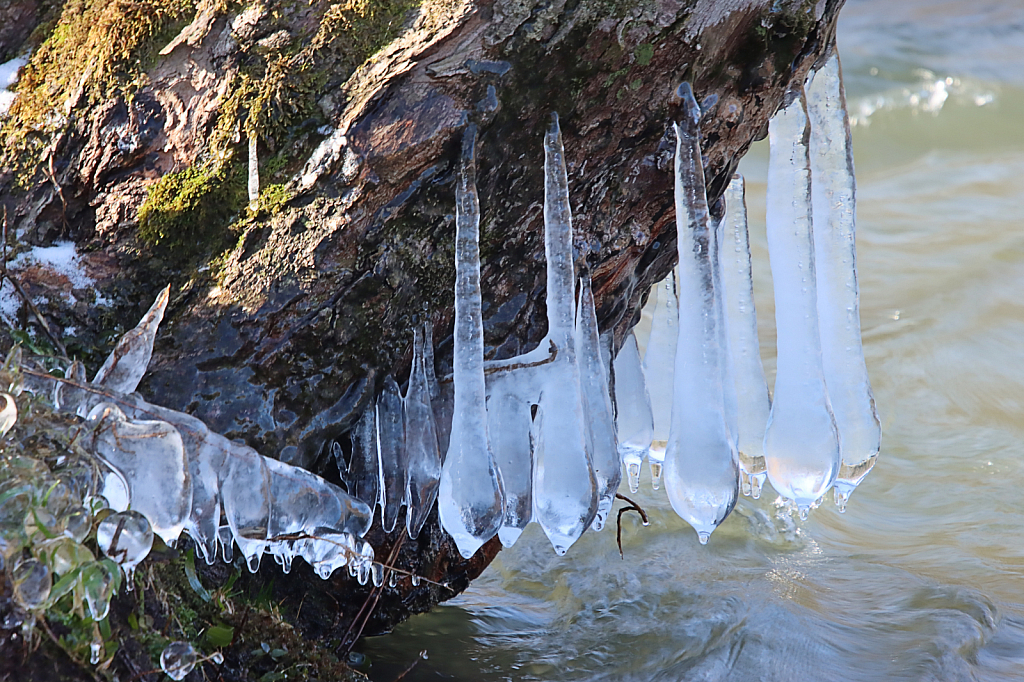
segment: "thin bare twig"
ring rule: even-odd
[[[426,660],[427,650],[422,650],[417,657],[410,666],[397,677],[395,678],[394,682],[399,682],[404,678],[418,665],[421,660]]]
[[[620,508],[617,515],[617,542],[620,558],[624,560],[621,537],[622,527],[621,519],[623,514],[629,511],[635,511],[640,515],[645,526],[649,524],[649,518],[644,509],[631,499],[623,495],[616,493],[615,497],[626,502],[628,506]]]

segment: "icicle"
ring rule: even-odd
[[[810,151],[817,301],[824,375],[841,443],[841,466],[834,485],[835,500],[842,512],[851,493],[873,467],[879,450],[881,433],[861,343],[855,236],[855,179],[848,118],[838,52],[834,50],[832,55],[807,83],[806,93],[811,132]]]
[[[729,341],[728,345],[737,400],[738,448],[742,493],[758,499],[767,475],[763,447],[764,436],[770,409],[770,402],[760,354],[755,306],[753,296],[752,273],[743,178],[735,173],[726,191],[726,216],[722,223],[723,238],[720,247],[721,270],[724,289],[723,296]]]
[[[519,396],[516,374],[511,373],[493,378],[487,381],[488,398],[487,403],[488,435],[495,462],[500,474],[505,498],[505,510],[502,525],[497,533],[504,547],[512,547],[532,518],[532,485],[531,404]]]
[[[614,419],[609,389],[609,378],[602,360],[601,346],[590,272],[581,273],[579,300],[576,311],[576,325],[575,348],[580,374],[580,379],[594,472],[597,482],[598,505],[593,527],[596,531],[602,530],[613,503],[621,478],[621,465],[617,451]]]
[[[547,337],[558,349],[558,356],[544,371],[545,376],[539,404],[545,415],[539,431],[534,463],[534,518],[542,527],[557,553],[563,555],[592,523],[597,512],[597,486],[586,441],[586,429],[574,337],[575,316],[574,305],[575,280],[572,247],[572,226],[563,148],[557,114],[552,114],[552,123],[545,137],[545,250],[547,266],[546,298],[549,327]]]
[[[216,549],[221,511],[221,494],[218,472],[224,471],[227,451],[224,437],[210,432],[202,421],[189,415],[146,403],[136,397],[133,406],[124,405],[126,412],[134,419],[158,419],[175,427],[181,436],[187,460],[192,492],[191,507],[184,529],[194,540],[208,564],[212,564],[216,557]]]
[[[671,271],[657,286],[657,292],[650,336],[647,344],[643,363],[644,373],[651,402],[654,428],[653,439],[648,457],[651,471],[652,486],[656,491],[660,485],[671,421],[674,368],[677,342],[679,306],[676,288],[675,272]]]
[[[426,370],[432,408],[434,415],[438,441],[438,449],[441,457],[442,465],[448,449],[451,428],[454,393],[452,384],[447,384],[443,389],[436,380],[433,339],[433,327],[429,317],[425,323],[425,331],[424,362]]]
[[[227,471],[221,475],[222,506],[233,538],[245,559],[250,572],[255,573],[258,569],[262,555],[267,546],[267,535],[270,519],[271,496],[269,474],[264,458],[245,446],[231,443],[227,456]]]
[[[158,327],[162,319],[168,302],[170,286],[167,286],[159,295],[150,309],[135,328],[124,334],[93,379],[93,384],[124,394],[129,394],[135,391],[149,364]]]
[[[454,540],[461,554],[467,558],[472,557],[481,546],[499,531],[504,513],[503,495],[501,483],[488,441],[485,384],[483,366],[483,328],[481,310],[479,243],[479,204],[475,183],[475,156],[476,126],[471,124],[464,133],[461,164],[456,183],[456,262],[454,364],[454,407],[449,449],[442,469],[438,505],[441,524]]]
[[[653,439],[653,415],[634,333],[630,330],[613,362],[614,388],[619,455],[626,469],[630,491],[636,493],[639,487],[639,479],[642,462],[647,456]]]
[[[431,405],[430,389],[424,354],[424,337],[418,327],[414,331],[414,347],[412,367],[405,402],[405,440],[407,459],[405,501],[407,507],[406,524],[410,538],[415,539],[431,511],[437,495],[441,471],[441,463],[433,411]]]
[[[256,134],[251,132],[248,141],[248,187],[249,209],[254,212],[258,208],[260,188],[259,181],[258,154],[258,142]]]
[[[823,376],[817,305],[813,238],[811,220],[811,180],[808,157],[809,127],[802,90],[773,117],[769,126],[770,153],[767,192],[767,229],[769,252],[775,292],[778,358],[776,382],[764,446],[768,478],[778,493],[795,501],[803,518],[834,482],[840,463],[839,439]]]
[[[407,472],[405,453],[405,437],[402,400],[399,388],[393,377],[389,376],[385,380],[383,390],[377,400],[377,421],[378,427],[377,440],[382,477],[382,484],[379,501],[382,509],[382,528],[389,533],[394,530],[404,498]]]
[[[372,403],[366,409],[350,433],[352,445],[352,453],[345,478],[348,483],[350,492],[353,496],[369,505],[372,511],[379,501],[382,475],[380,458],[378,452],[376,409]],[[339,465],[345,462],[340,460]]]
[[[152,525],[153,531],[172,546],[182,531],[191,508],[191,482],[187,467],[182,437],[174,427],[163,421],[129,421],[121,409],[110,403],[101,403],[92,410],[87,420],[92,428],[89,447],[101,457],[121,475],[127,485],[130,508],[146,516]],[[109,499],[113,496],[104,491],[103,495]]]
[[[687,303],[680,308],[670,436],[666,452],[665,485],[671,505],[678,515],[694,527],[702,544],[733,509],[738,495],[739,474],[736,450],[727,423],[723,380],[726,358],[719,327],[721,316],[715,290],[718,250],[714,230],[710,227],[698,130],[700,111],[687,82],[679,90],[684,114],[682,121],[674,126],[677,139],[675,165],[675,200],[679,259],[677,289],[679,300]]]

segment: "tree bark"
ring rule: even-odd
[[[270,3],[257,22],[204,1],[160,41],[169,54],[153,57],[138,88],[73,100],[64,126],[49,132],[41,163],[26,170],[0,166],[0,200],[11,214],[11,235],[27,245],[68,237],[78,243],[101,297],[79,296],[77,306],[60,306],[59,297],[45,310],[55,335],[76,327],[73,348],[90,359],[101,358],[119,327],[130,327],[168,280],[175,291],[142,394],[150,401],[190,412],[229,437],[242,438],[262,453],[339,480],[323,446],[336,439],[348,448],[347,432],[390,373],[401,383],[409,374],[413,324],[432,319],[439,375],[451,364],[454,279],[454,174],[463,126],[477,123],[485,350],[495,360],[529,350],[545,335],[542,140],[552,111],[560,115],[567,161],[578,267],[592,272],[600,328],[621,337],[635,321],[649,288],[668,273],[676,259],[671,167],[677,86],[688,80],[705,112],[701,127],[709,201],[717,201],[750,143],[766,136],[768,119],[834,41],[835,21],[843,0],[427,0],[406,13],[398,35],[355,70],[342,68],[339,54],[311,48],[332,3]],[[435,511],[417,542],[374,528],[368,537],[379,557],[449,587],[403,580],[381,592],[366,624],[355,617],[371,592],[344,575],[320,582],[304,564],[274,580],[275,593],[311,637],[375,634],[464,590],[500,550],[496,538],[466,562],[438,525]],[[231,154],[224,167],[238,169],[247,162],[248,133],[256,135],[261,179],[276,186],[276,200],[230,210],[220,237],[212,224],[196,225],[187,248],[140,237],[139,212],[160,177],[208,164],[217,151]],[[242,74],[261,58],[298,51],[309,63],[292,62],[265,125],[241,112],[235,137],[218,143],[216,133]],[[278,568],[268,560],[254,582],[268,585]],[[47,284],[25,275],[30,292],[45,293]],[[39,14],[33,0],[15,0],[14,8]],[[207,579],[225,579],[218,568]]]

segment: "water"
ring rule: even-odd
[[[1024,663],[1024,522],[1019,493],[1024,482],[1024,367],[1020,351],[1024,330],[1024,233],[1018,228],[1024,212],[1024,18],[1018,1],[848,0],[840,21],[839,37],[851,110],[858,181],[858,243],[864,349],[882,423],[882,449],[877,464],[840,516],[830,498],[804,522],[775,520],[770,486],[757,503],[745,497],[703,548],[661,494],[650,491],[646,470],[637,500],[651,513],[651,527],[643,528],[634,513],[623,516],[624,562],[619,559],[614,537],[614,510],[603,533],[588,532],[560,559],[533,525],[463,595],[402,625],[393,635],[368,641],[373,680],[391,681],[425,649],[431,654],[403,680],[982,680],[1019,680]],[[763,223],[767,149],[761,142],[741,165],[747,181],[757,314],[768,385],[774,385],[774,313]]]

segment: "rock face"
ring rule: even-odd
[[[497,359],[530,349],[544,334],[542,134],[553,110],[561,116],[579,268],[592,272],[600,329],[628,330],[650,286],[668,273],[676,258],[671,171],[676,87],[688,80],[705,112],[701,125],[709,201],[717,200],[749,144],[767,134],[767,121],[832,40],[841,0],[442,0],[368,3],[378,8],[356,17],[358,3],[268,3],[239,6],[200,0],[199,4],[165,2],[164,21],[137,43],[144,77],[123,65],[113,81],[85,59],[54,121],[27,132],[32,112],[15,108],[2,133],[11,149],[0,168],[0,198],[22,243],[37,244],[68,237],[90,252],[87,264],[103,297],[50,313],[56,335],[74,325],[80,354],[99,356],[118,325],[129,326],[169,280],[176,289],[143,393],[150,401],[191,412],[230,437],[242,438],[262,452],[338,480],[323,446],[336,439],[348,448],[347,432],[390,373],[401,383],[408,376],[414,321],[432,318],[440,375],[451,358],[454,268],[454,173],[462,128],[471,121],[479,126],[478,176],[486,353]],[[377,556],[451,587],[403,582],[382,592],[363,634],[377,633],[465,588],[499,550],[495,539],[467,563],[437,524],[435,512],[417,542],[370,531]],[[340,637],[348,631],[369,591],[343,576],[322,583],[302,566],[274,583],[279,597],[303,606],[300,627]],[[263,190],[246,209],[244,175],[253,136]],[[15,0],[8,13],[40,14],[32,0]],[[33,61],[27,89],[46,75],[47,63]],[[356,40],[372,27],[382,48],[363,63],[376,44]],[[276,568],[272,565],[253,580],[267,583]]]

